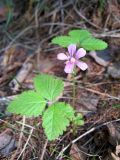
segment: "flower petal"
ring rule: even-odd
[[[76,64],[81,70],[85,71],[88,67],[89,66],[85,63],[81,61],[77,61]]]
[[[72,73],[74,68],[74,63],[68,62],[67,63],[65,66],[64,71],[67,73]]]
[[[81,49],[78,49],[75,56],[76,56],[76,60],[77,59],[84,57],[86,54],[86,50],[82,49],[84,48],[79,48]]]
[[[70,44],[68,47],[68,51],[71,57],[72,56],[73,56],[76,51],[76,45],[74,44]]]
[[[60,53],[57,55],[57,59],[62,60],[68,60],[68,56],[63,53]]]

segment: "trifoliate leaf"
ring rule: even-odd
[[[54,104],[47,109],[44,113],[43,118],[43,127],[45,130],[46,135],[49,141],[50,140],[54,140],[60,136],[58,135],[62,135],[63,133],[63,131],[65,131],[67,126],[68,126],[70,122],[73,118],[74,116],[74,112],[72,107],[68,104],[62,103],[64,102],[60,102],[55,104]]]
[[[48,100],[52,101],[56,99],[62,92],[64,88],[64,86],[63,81],[51,75],[41,74],[43,75],[38,75],[34,80],[34,85],[36,90],[40,95]]]
[[[85,49],[90,51],[91,50],[102,50],[106,48],[107,48],[108,44],[107,46],[107,43],[99,39],[93,38],[89,38],[85,40],[81,43],[80,42],[80,46],[84,48]]]
[[[68,33],[71,37],[75,37],[79,39],[78,40],[80,43],[87,38],[92,37],[92,35],[89,31],[85,30],[84,30],[74,29],[76,30],[72,30]]]
[[[71,44],[76,44],[77,45],[79,41],[77,37],[63,36],[59,36],[54,38],[53,37],[52,42],[53,44],[57,44],[63,47],[67,47]]]
[[[10,103],[7,110],[10,112],[18,114],[27,116],[28,117],[32,117],[32,116],[36,117],[40,115],[42,115],[42,113],[45,108],[46,102],[40,95],[33,91],[26,91],[28,92],[24,92],[20,95],[14,100]]]

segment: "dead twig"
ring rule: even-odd
[[[43,160],[46,150],[47,144],[48,144],[48,140],[47,139],[44,145],[43,150],[41,156],[39,160]]]
[[[61,21],[64,22],[64,12],[63,5],[63,1],[61,0],[59,0],[61,11]]]
[[[61,158],[61,154],[62,156],[63,154],[71,145],[75,143],[79,140],[91,133],[97,129],[98,129],[109,124],[120,121],[120,119],[116,119],[118,120],[114,120],[112,121],[106,122],[96,127],[94,127],[89,130],[75,139],[69,143],[66,147],[64,147],[57,157],[58,160],[60,156]]]
[[[104,97],[109,97],[107,98],[113,99],[120,100],[120,98],[118,97],[113,96],[106,93],[102,93],[98,91],[88,88],[85,88],[86,90],[94,93],[100,95]]]
[[[17,159],[18,160],[19,160],[19,159],[23,153],[25,151],[26,147],[27,146],[32,134],[33,130],[33,127],[30,132],[29,136],[21,152]]]
[[[29,63],[24,63],[22,67],[16,76],[9,84],[10,88],[11,87],[13,91],[14,92],[18,91],[20,84],[24,81],[31,70],[33,66],[32,63],[28,62]]]
[[[18,143],[17,149],[15,153],[12,157],[11,160],[14,160],[17,154],[19,149],[20,149],[23,135],[25,133],[23,133],[25,126],[24,127],[25,122],[25,118],[26,119],[24,115],[23,117],[23,121],[20,135]]]
[[[53,30],[55,20],[56,16],[56,12],[54,12],[52,17],[52,21],[53,25],[51,25],[49,31],[49,35],[51,35]]]
[[[94,27],[101,30],[101,28],[89,20],[84,16],[83,16],[81,12],[80,13],[76,7],[75,5],[74,8],[74,9],[78,16],[79,16],[88,23]]]
[[[36,28],[36,25],[32,25],[34,26],[30,26],[26,28],[17,35],[9,44],[5,49],[6,51],[13,45],[15,41],[23,35],[26,33],[24,32],[28,32],[26,31]],[[0,52],[1,52],[1,51],[0,50]]]
[[[100,96],[111,98],[109,99],[113,99],[120,100],[120,97],[113,96],[106,93],[102,93],[96,90],[92,90],[94,89],[83,87],[85,86],[76,85],[76,87],[83,89],[84,89],[95,94],[102,95]],[[67,81],[66,83],[65,81],[65,87],[73,85],[71,81]],[[77,82],[76,80],[75,82]]]

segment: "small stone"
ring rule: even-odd
[[[0,118],[2,119],[6,117],[13,115],[12,114],[6,111],[8,105],[10,101],[11,100],[9,100],[6,98],[1,98],[0,101]]]
[[[109,64],[112,60],[112,55],[111,57],[110,50],[108,49],[104,49],[106,50],[98,51],[93,51],[89,52],[89,55],[99,64],[105,67],[109,65]]]
[[[13,134],[12,130],[8,129],[7,129],[2,133],[0,135],[0,153],[2,156],[6,156],[10,154],[12,151],[16,149],[17,145],[16,141]]]
[[[8,156],[12,151],[16,149],[17,145],[15,139],[11,139],[10,143],[4,148],[1,150],[1,154],[4,156]]]
[[[120,79],[120,63],[114,63],[113,65],[109,66],[107,72],[112,78],[116,79]]]

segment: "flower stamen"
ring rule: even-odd
[[[70,59],[71,63],[75,63],[76,59],[75,61],[75,58],[71,57],[73,58]]]

